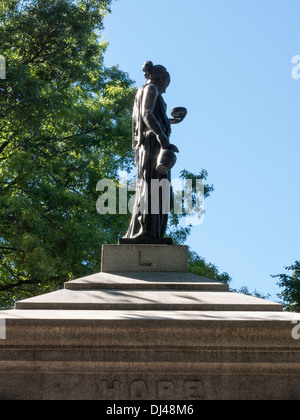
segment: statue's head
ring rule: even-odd
[[[156,85],[161,93],[165,93],[165,92],[171,81],[171,78],[169,73],[165,67],[161,65],[154,65],[151,61],[147,61],[144,65],[143,68],[143,72],[144,70],[145,77],[148,83],[152,83]]]

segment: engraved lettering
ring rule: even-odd
[[[135,400],[139,400],[137,399],[143,400],[147,399],[148,395],[148,389],[147,384],[143,381],[138,381],[138,380],[131,383],[129,391],[130,393],[130,398]]]
[[[102,383],[102,395],[103,399],[112,400],[116,399],[117,400],[121,399],[120,398],[120,381],[116,380],[109,381],[105,380],[103,380]]]
[[[184,383],[185,397],[187,399],[197,399],[202,398],[202,382],[200,381],[187,381]]]
[[[171,381],[158,381],[157,386],[157,393],[158,399],[167,400],[173,398],[175,393],[175,386],[173,382]]]

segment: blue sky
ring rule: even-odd
[[[112,4],[112,14],[106,18],[104,33],[109,45],[106,55],[106,66],[119,65],[122,70],[128,72],[139,88],[144,82],[142,67],[147,59],[166,66],[173,80],[165,97],[168,107],[185,106],[190,112],[182,125],[174,127],[171,141],[179,147],[180,153],[173,176],[177,177],[182,168],[198,174],[203,167],[209,172],[208,183],[213,184],[216,190],[206,202],[206,216],[203,224],[194,228],[188,244],[209,262],[215,264],[221,272],[226,271],[233,277],[232,287],[239,288],[245,285],[264,294],[271,293],[273,300],[280,291],[271,275],[283,272],[285,267],[300,259],[300,198],[299,194],[300,174],[299,168],[300,142],[299,117],[300,81],[292,78],[292,58],[300,53],[300,4],[297,0],[168,0],[119,0]]]

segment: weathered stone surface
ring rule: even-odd
[[[300,342],[292,338],[292,331],[300,315],[294,314],[263,312],[159,312],[155,313],[123,311],[13,311],[1,312],[0,318],[7,321],[7,340],[0,341],[0,399],[72,400],[76,399],[111,400],[144,400],[255,399],[300,399]]]
[[[18,302],[15,310],[0,312],[0,323],[2,330],[0,337],[0,399],[33,400],[220,400],[260,399],[264,400],[281,399],[300,399],[300,314],[283,313],[281,305],[247,296],[229,292],[228,286],[187,273],[183,262],[187,255],[185,248],[178,247],[178,255],[181,259],[175,271],[167,269],[162,272],[155,272],[156,266],[145,266],[148,271],[128,272],[129,268],[136,264],[136,249],[130,249],[135,255],[129,263],[122,259],[123,272],[103,272],[67,283],[64,290]],[[152,250],[151,260],[165,252],[160,249]],[[117,254],[125,256],[128,251],[117,248]],[[107,247],[107,259],[114,248]]]
[[[233,311],[282,311],[282,305],[256,298],[236,293],[230,293],[226,285],[198,277],[188,273],[141,273],[128,275],[100,273],[93,276],[67,283],[65,289],[59,291],[25,300],[16,303],[16,309],[33,310],[122,310],[183,311]],[[125,288],[130,284],[129,290]],[[104,283],[106,288],[101,288]]]
[[[60,291],[22,301],[16,303],[16,309],[29,309],[68,310],[72,309],[79,310],[139,310],[168,311],[177,310],[190,311],[194,310],[201,311],[278,311],[282,310],[282,305],[260,299],[236,293],[222,292],[190,291],[145,291],[107,290],[103,291],[93,290],[83,290],[79,291],[66,289]]]
[[[300,314],[295,314],[282,312],[188,311],[121,311],[33,310],[0,311],[0,319],[6,321],[6,340],[0,340],[0,346],[15,345],[33,346],[37,345],[48,346],[52,343],[65,346],[119,346],[145,348],[150,346],[178,348],[185,346],[191,349],[199,347],[226,347],[235,348],[240,347],[241,343],[246,347],[266,347],[300,349],[300,340],[293,339],[292,331],[300,320]],[[174,330],[179,333],[174,341]]]
[[[103,245],[102,252],[102,264],[101,271],[109,273],[124,272],[188,272],[188,246],[152,245]]]
[[[147,290],[172,290],[219,291],[229,291],[229,286],[225,284],[189,273],[178,273],[174,272],[160,273],[147,273],[143,272],[137,273],[132,272],[128,273],[103,273],[103,272],[65,283],[65,288],[69,290]]]

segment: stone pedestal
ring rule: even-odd
[[[102,264],[101,271],[104,272],[183,272],[188,272],[188,247],[184,246],[156,245],[104,245],[102,252]]]
[[[280,304],[229,292],[227,285],[187,273],[187,247],[136,245],[104,246],[101,273],[66,283],[64,290],[18,302],[14,310],[0,312],[1,326],[5,325],[5,340],[0,340],[0,399],[53,400],[147,400],[294,399],[300,399],[300,340],[296,340],[300,315],[284,313]]]

